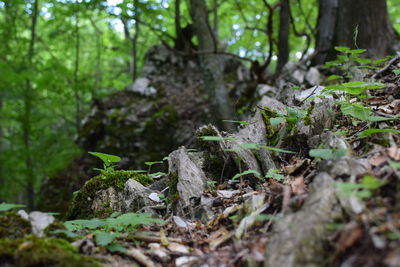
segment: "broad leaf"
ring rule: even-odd
[[[0,212],[8,211],[13,209],[16,208],[21,208],[25,207],[25,205],[19,204],[2,203],[0,205]]]

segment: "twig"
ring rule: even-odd
[[[397,57],[392,58],[385,67],[384,67],[375,73],[372,77],[374,79],[381,75],[384,72],[389,69],[391,65],[392,65],[397,62],[396,61],[400,60],[400,56],[395,56]]]
[[[315,86],[314,90],[312,91],[310,95],[309,95],[298,104],[301,105],[306,101],[306,100],[312,96],[319,87],[320,86]]]

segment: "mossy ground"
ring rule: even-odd
[[[0,238],[7,238],[12,239],[21,238],[28,234],[32,232],[30,223],[15,212],[10,212],[0,215]]]
[[[92,178],[86,182],[82,189],[78,192],[74,199],[69,212],[68,218],[73,219],[78,218],[82,219],[87,218],[91,218],[100,215],[98,214],[93,214],[93,211],[91,209],[91,203],[95,197],[98,191],[112,187],[116,190],[123,190],[128,179],[133,179],[144,185],[148,185],[154,182],[154,180],[148,176],[131,171],[121,170],[105,171],[101,174]]]
[[[71,267],[80,266],[78,267],[87,266],[101,266],[100,262],[99,262],[93,258],[79,254],[76,248],[71,245],[66,241],[62,239],[44,238],[40,238],[32,236],[28,236],[24,238],[14,239],[0,239],[0,266],[17,266],[21,267],[30,266],[54,266],[61,267],[66,266]]]

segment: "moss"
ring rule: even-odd
[[[27,236],[26,238],[12,239],[4,239],[0,240],[0,266],[18,266],[22,267],[27,266],[55,266],[59,267],[68,266],[72,267],[77,266],[101,266],[100,262],[91,257],[79,254],[76,248],[71,245],[66,241],[62,239],[44,238],[40,238],[32,236]]]
[[[25,236],[26,235],[31,234],[32,231],[30,222],[24,219],[19,215],[15,212],[9,212],[2,215],[0,217],[0,238],[8,238],[12,239],[21,238]]]
[[[273,111],[271,110],[267,107],[263,107],[263,110],[260,111],[265,125],[266,126],[267,140],[267,145],[271,146],[275,146],[278,143],[279,139],[279,131],[272,126],[270,122],[271,117],[272,118],[279,117],[277,111]]]
[[[55,220],[54,222],[49,225],[44,229],[44,233],[46,237],[60,238],[65,239],[69,241],[74,241],[70,238],[68,238],[66,234],[62,233],[53,233],[54,231],[59,230],[67,230],[67,229],[64,224],[60,221],[59,220]]]
[[[148,176],[131,171],[121,170],[114,171],[106,171],[99,175],[88,180],[83,187],[77,194],[74,199],[69,212],[68,217],[69,219],[82,218],[90,218],[95,217],[91,208],[91,203],[99,190],[104,190],[113,187],[115,190],[120,191],[124,189],[126,181],[129,179],[133,179],[144,185],[148,185],[154,182],[154,180]]]
[[[172,204],[177,202],[179,198],[179,193],[177,189],[178,179],[179,181],[178,174],[176,173],[170,173],[169,176],[169,200]]]
[[[308,106],[306,117],[304,119],[304,123],[306,126],[310,126],[312,124],[311,117],[312,112],[314,109],[315,105],[313,102],[310,106],[309,108]]]

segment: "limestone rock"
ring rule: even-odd
[[[173,151],[169,156],[169,171],[170,179],[176,179],[176,181],[170,181],[176,185],[176,189],[170,188],[170,193],[176,191],[179,196],[179,206],[179,210],[183,210],[192,207],[193,201],[200,198],[205,188],[207,179],[203,170],[192,161],[189,156],[187,151],[183,146],[177,150]]]
[[[34,211],[29,214],[29,220],[31,224],[33,234],[37,235],[38,236],[43,238],[44,234],[43,230],[52,223],[53,223],[55,219],[54,216],[47,213],[36,211]]]
[[[326,225],[333,222],[342,215],[342,212],[336,194],[336,186],[332,177],[326,173],[320,173],[315,179],[312,185],[312,190],[309,197],[306,200],[302,208],[297,212],[288,214],[281,217],[278,223],[275,223],[273,227],[273,234],[267,243],[266,252],[266,259],[264,263],[265,267],[282,266],[289,267],[316,266],[322,266],[326,259],[326,255],[323,248],[327,232]]]

